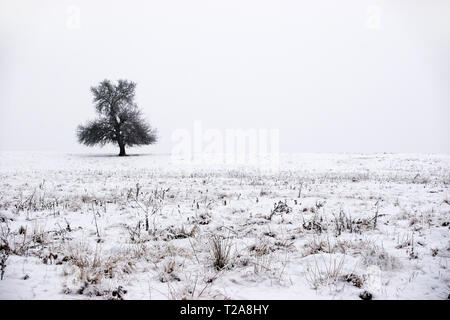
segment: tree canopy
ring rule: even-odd
[[[134,100],[135,94],[136,83],[126,80],[119,80],[116,85],[107,80],[103,80],[97,87],[91,87],[91,91],[94,97],[93,100],[96,111],[99,115],[97,119],[90,121],[85,125],[80,125],[77,130],[77,135],[79,142],[88,146],[100,145],[102,146],[108,143],[117,143],[120,149],[120,156],[126,156],[125,146],[133,146],[153,144],[157,142],[156,130],[152,129],[148,123],[143,117]]]

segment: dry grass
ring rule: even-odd
[[[322,255],[317,258],[314,255],[314,262],[312,265],[308,263],[306,271],[305,278],[312,288],[317,289],[322,286],[329,286],[334,285],[343,277],[342,270],[344,266],[345,256],[343,255],[339,258],[333,255],[329,254],[325,257]]]
[[[210,250],[213,261],[213,265],[218,271],[226,267],[230,261],[230,255],[232,246],[232,242],[230,238],[226,238],[221,236],[213,235],[210,240]]]

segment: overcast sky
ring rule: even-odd
[[[158,128],[161,139],[159,145],[133,150],[139,152],[170,152],[172,147],[171,134],[176,129],[191,129],[195,120],[200,120],[206,129],[249,128],[280,129],[280,151],[285,152],[419,152],[450,153],[450,1],[428,0],[339,0],[240,0],[88,1],[0,0],[0,150],[46,150],[84,152],[90,149],[78,145],[75,134],[77,125],[95,117],[89,87],[106,78],[114,80],[121,78],[137,81],[137,102],[152,125]]]

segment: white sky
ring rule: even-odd
[[[95,116],[89,87],[106,78],[113,80],[124,78],[137,82],[137,102],[152,125],[158,128],[161,139],[158,145],[135,150],[139,152],[170,152],[172,147],[171,134],[176,129],[192,129],[194,120],[201,120],[205,129],[254,128],[280,128],[280,148],[282,152],[425,152],[450,153],[450,0],[339,0],[240,0],[88,1],[0,0],[0,150],[27,150],[84,151],[89,149],[78,145],[75,135],[76,126]],[[80,29],[69,28],[71,16],[70,5],[80,9]],[[373,28],[373,9],[381,8],[380,29]]]

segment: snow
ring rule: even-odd
[[[0,299],[334,299],[358,299],[362,291],[369,291],[375,299],[447,299],[449,294],[450,223],[450,155],[412,154],[281,154],[279,172],[262,172],[251,166],[225,165],[193,165],[173,162],[169,155],[138,155],[126,157],[100,154],[73,154],[34,152],[0,152],[0,225],[1,253],[6,265],[0,287]],[[213,239],[231,247],[224,268],[215,268],[212,249]],[[148,214],[148,230],[146,230],[146,210]]]

